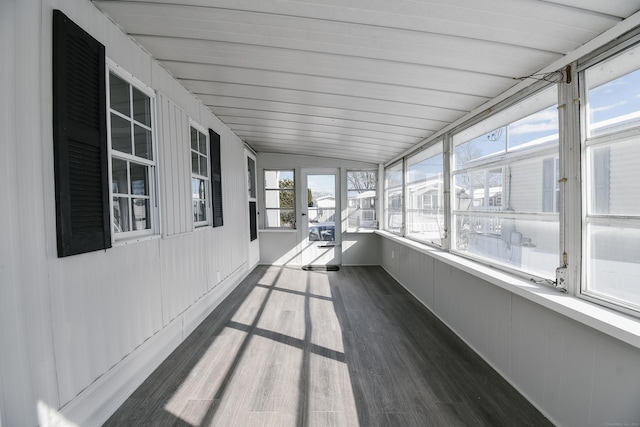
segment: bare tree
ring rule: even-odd
[[[367,191],[376,189],[377,175],[377,171],[356,171],[354,172],[350,172],[347,174],[348,188],[350,190],[354,190],[360,193]]]

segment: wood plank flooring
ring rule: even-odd
[[[548,426],[553,425],[380,267],[343,267],[337,272],[307,271],[292,268],[259,266],[243,282],[134,393],[107,422],[105,426],[395,426]]]

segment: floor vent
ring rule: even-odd
[[[306,271],[338,271],[340,266],[336,265],[304,265],[306,266],[302,266],[302,269]]]

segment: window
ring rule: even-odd
[[[552,86],[452,136],[454,158],[452,164],[452,250],[465,255],[505,266],[523,273],[554,280],[556,268],[559,264],[559,238],[560,230],[558,208],[558,140],[557,87]]]
[[[443,178],[444,168],[443,143],[440,141],[435,144],[408,158],[405,180],[406,218],[406,236],[427,243],[441,245],[444,237],[444,183]]]
[[[196,128],[192,125],[190,129],[191,170],[191,182],[193,213],[194,227],[207,226],[210,222],[210,179],[209,166],[210,162],[209,157],[209,144],[205,133]]]
[[[296,224],[295,199],[295,182],[293,170],[264,170],[265,202],[265,228],[295,228]]]
[[[583,106],[586,120],[584,141],[586,160],[583,183],[583,193],[586,198],[583,265],[582,294],[595,299],[634,310],[640,310],[640,294],[637,284],[640,273],[640,200],[636,176],[638,165],[640,161],[640,138],[638,132],[640,125],[640,67],[637,58],[640,53],[640,46],[634,46],[587,69],[584,73],[586,101]]]
[[[403,213],[403,163],[402,161],[385,169],[385,181],[384,190],[385,200],[384,211],[385,219],[384,226],[387,231],[402,234],[404,226]]]
[[[156,165],[154,157],[153,112],[153,96],[150,90],[131,84],[124,73],[110,70],[108,87],[109,125],[109,138],[111,153],[111,177],[112,229],[116,239],[132,237],[154,233],[157,226],[157,207],[153,195]]]
[[[376,211],[376,203],[377,171],[373,170],[369,171],[347,171],[347,190],[348,206],[347,213],[348,217],[347,224],[347,232],[354,232],[377,229],[378,225]]]

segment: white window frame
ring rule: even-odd
[[[466,173],[484,172],[485,186],[484,200],[474,200],[471,204],[476,203],[481,209],[461,210],[457,203],[457,191],[450,190],[450,211],[449,215],[452,231],[449,242],[449,249],[452,253],[513,273],[514,275],[538,281],[552,281],[555,275],[544,276],[539,272],[517,267],[497,259],[480,256],[466,250],[464,236],[460,234],[461,222],[458,217],[466,215],[470,218],[469,229],[481,229],[485,235],[501,235],[506,233],[497,221],[505,220],[543,221],[557,219],[562,234],[563,222],[558,212],[514,212],[504,209],[510,205],[508,198],[510,184],[507,179],[509,174],[509,165],[532,157],[542,160],[551,156],[559,156],[561,149],[559,140],[556,146],[539,146],[525,149],[521,146],[509,147],[509,139],[505,139],[505,149],[494,154],[476,158],[456,168],[455,163],[455,148],[475,138],[475,134],[482,135],[496,129],[515,123],[525,117],[550,107],[537,108],[537,104],[546,105],[546,95],[542,96],[543,92],[552,89],[553,85],[539,84],[530,88],[518,97],[505,101],[504,106],[491,115],[479,118],[452,132],[450,138],[451,142],[450,165],[448,172],[450,176],[450,189],[456,188],[456,176]],[[490,206],[497,201],[488,192],[488,172],[502,170],[502,193],[500,197],[500,206]],[[560,254],[561,250],[560,243],[556,268],[561,265]],[[512,237],[507,236],[507,245],[512,244]],[[526,105],[528,100],[532,100],[530,105]],[[534,100],[541,95],[540,101]],[[559,127],[558,139],[561,132]]]
[[[403,211],[404,237],[431,246],[443,248],[447,233],[447,223],[445,207],[446,163],[445,159],[444,140],[439,139],[404,157],[403,189],[404,199]],[[442,154],[443,164],[440,183],[440,193],[437,195],[428,195],[424,194],[420,196],[420,202],[411,209],[416,210],[431,210],[442,211],[442,234],[439,242],[418,237],[415,233],[409,233],[410,223],[409,206],[413,204],[413,197],[409,191],[409,185],[408,178],[411,160],[417,157],[426,155],[428,156],[414,163],[414,165]],[[424,196],[429,196],[429,208],[424,208]],[[435,208],[433,202],[435,200]]]
[[[580,96],[582,100],[580,111],[581,149],[581,170],[582,220],[581,237],[582,241],[581,266],[576,292],[580,298],[638,317],[640,316],[640,306],[632,302],[590,289],[589,265],[590,259],[590,240],[588,232],[588,225],[616,225],[620,227],[630,226],[635,229],[640,228],[640,215],[634,216],[619,214],[589,212],[592,201],[592,177],[590,171],[592,157],[595,149],[605,147],[615,147],[628,141],[640,139],[640,124],[622,126],[621,130],[611,129],[605,129],[593,134],[589,134],[590,120],[588,108],[588,82],[586,77],[587,71],[612,59],[630,49],[640,47],[640,36],[636,35],[596,57],[586,61],[580,67],[579,78],[582,83],[580,87]],[[611,120],[606,124],[614,124],[616,120]],[[635,69],[640,70],[640,65]]]
[[[212,223],[211,190],[211,172],[210,145],[209,136],[207,130],[192,119],[189,119],[189,146],[191,170],[191,176],[189,188],[192,195],[191,201],[194,229],[210,226]],[[195,193],[193,193],[193,179],[202,180],[205,182],[204,197],[205,204],[206,220],[202,221],[196,221],[196,212],[194,202],[203,200],[199,198],[195,198]],[[204,137],[206,149],[206,155],[199,151],[195,151],[191,145],[191,132],[192,128]],[[198,174],[193,171],[193,167],[191,159],[195,152],[200,157],[206,157],[206,161],[207,175]]]
[[[381,209],[383,216],[383,230],[402,236],[404,236],[405,223],[404,202],[405,165],[404,158],[399,161],[395,162],[384,169],[383,184],[384,201]],[[389,190],[392,188],[397,190],[398,186],[390,187],[388,184],[387,174],[390,169],[400,166],[401,182],[399,186],[400,190],[399,197],[397,194],[393,201],[399,201],[399,206],[397,207],[389,206],[390,199],[389,194]],[[400,212],[401,223],[397,230],[390,229],[389,218],[390,220],[390,213],[389,209],[393,209],[393,212]]]
[[[370,233],[379,228],[379,218],[378,207],[379,203],[377,203],[379,182],[378,171],[377,169],[347,169],[345,173],[346,189],[345,193],[347,202],[347,218],[346,222],[347,224],[346,233]],[[356,227],[350,225],[351,218],[350,217],[351,210],[358,210],[363,208],[357,203],[357,199],[349,199],[349,191],[357,191],[354,189],[350,190],[349,188],[350,182],[348,178],[350,173],[362,172],[373,173],[375,177],[375,188],[367,190],[365,191],[373,191],[374,194],[373,199],[373,206],[367,209],[373,212],[376,225],[374,226],[362,228]],[[366,218],[362,219],[366,221],[370,219]]]
[[[106,78],[107,125],[109,191],[109,206],[112,243],[123,242],[160,235],[159,209],[157,193],[157,161],[158,155],[156,121],[156,95],[154,90],[123,69],[112,60],[106,58]],[[114,197],[123,197],[134,198],[126,196],[115,196],[113,189],[113,162],[114,158],[148,167],[148,174],[147,178],[149,195],[144,197],[136,196],[137,198],[149,199],[150,215],[150,229],[136,230],[122,232],[116,232],[114,217]],[[112,149],[111,120],[112,113],[130,122],[151,131],[151,138],[152,160],[146,159]],[[112,73],[130,85],[130,100],[133,87],[150,98],[150,105],[151,125],[147,126],[135,120],[132,115],[129,119],[111,108],[110,89],[110,77]],[[132,216],[130,213],[130,225]]]
[[[296,169],[291,168],[275,168],[271,169],[262,169],[262,177],[264,185],[263,193],[264,201],[263,205],[264,213],[264,229],[271,230],[293,230],[297,229],[297,199],[296,195],[298,183],[297,185]],[[289,226],[280,226],[267,225],[268,212],[274,210],[280,210],[281,208],[273,208],[268,206],[267,199],[267,192],[277,190],[280,192],[284,191],[288,191],[292,192],[293,198],[293,208],[292,206],[293,214],[293,223]],[[269,187],[267,184],[266,174],[269,172],[291,172],[293,179],[293,189],[284,189],[277,187]],[[279,220],[277,224],[281,224]],[[285,209],[290,209],[290,208],[284,208]]]

